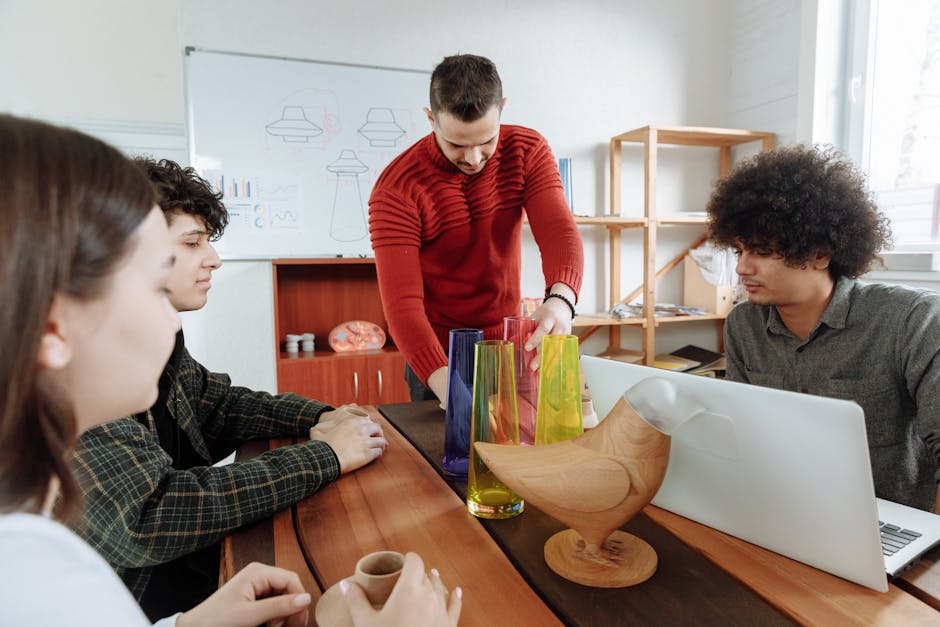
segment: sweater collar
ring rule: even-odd
[[[487,164],[481,172],[473,175],[466,175],[455,165],[448,160],[441,150],[432,131],[420,141],[421,147],[425,156],[434,167],[443,171],[449,174],[457,174],[469,177],[476,177],[486,171],[486,166],[491,165],[489,162],[496,162],[500,155],[502,149],[504,137],[503,126],[501,126],[496,150],[489,160]]]

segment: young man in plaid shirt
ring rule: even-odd
[[[193,359],[185,348],[181,330],[172,355],[160,379],[158,400],[149,411],[88,430],[75,448],[74,464],[82,483],[84,518],[76,523],[76,531],[112,564],[151,619],[191,608],[217,588],[220,540],[234,529],[269,516],[317,491],[320,487],[382,455],[386,443],[379,426],[368,419],[294,394],[273,395],[231,385],[228,375],[212,373]],[[211,243],[220,237],[229,218],[218,194],[190,168],[183,168],[170,161],[138,160],[155,185],[174,241],[176,259],[169,283],[169,299],[178,311],[198,310],[205,305],[212,272],[222,264]],[[269,451],[252,460],[213,467],[246,440],[309,435],[311,441]]]

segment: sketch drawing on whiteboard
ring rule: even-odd
[[[323,134],[323,128],[308,119],[302,106],[284,106],[280,119],[265,125],[266,132],[271,135],[278,136],[286,143],[307,143],[312,138],[317,137]]]
[[[372,147],[395,147],[399,138],[407,133],[397,122],[391,108],[370,108],[367,114],[365,124],[359,128],[357,132],[367,139]]]
[[[360,240],[366,237],[367,231],[360,187],[359,175],[368,171],[369,167],[358,158],[354,150],[344,148],[338,158],[327,165],[326,169],[337,176],[331,218],[330,235],[335,241],[348,242]]]

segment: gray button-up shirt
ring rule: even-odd
[[[843,277],[836,282],[831,301],[807,340],[798,339],[783,323],[775,307],[741,303],[730,312],[725,328],[728,379],[769,387],[855,401],[864,409],[876,495],[885,499],[932,511],[936,500],[936,483],[940,478],[940,293],[884,284],[868,284]]]

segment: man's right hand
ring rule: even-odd
[[[427,386],[437,397],[440,401],[440,408],[446,410],[447,391],[448,381],[448,367],[444,366],[439,368],[431,373],[427,380]]]
[[[387,442],[382,432],[381,427],[366,416],[352,416],[332,425],[327,430],[314,426],[310,431],[311,439],[325,442],[332,448],[339,461],[341,474],[347,473],[357,469],[367,464],[381,456],[387,446]]]

